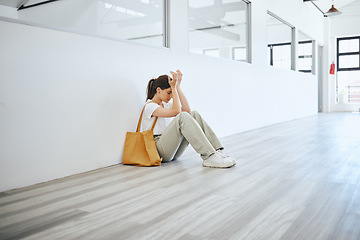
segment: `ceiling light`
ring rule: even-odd
[[[341,14],[341,12],[334,7],[334,4],[332,4],[332,7],[325,13],[313,2],[316,0],[302,0],[305,2],[309,1],[322,13],[324,17],[330,17],[332,16]],[[334,2],[334,0],[331,1]]]
[[[323,14],[326,16],[332,16],[341,14],[341,12],[334,7],[334,5],[332,5],[332,7],[325,13]]]

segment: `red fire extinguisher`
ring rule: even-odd
[[[332,64],[330,66],[330,74],[334,75],[335,73],[335,64],[333,61]]]

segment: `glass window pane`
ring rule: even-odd
[[[337,85],[337,94],[340,95],[345,95],[346,101],[350,103],[359,103],[360,101],[360,71],[339,71],[337,75],[338,84]]]
[[[164,46],[164,8],[162,0],[156,0],[154,1],[122,1],[118,2],[114,1],[110,3],[103,3],[105,6],[99,14],[101,21],[98,17],[100,23],[98,27],[98,32],[105,35],[113,36],[118,38],[130,40],[136,42],[159,46]],[[102,1],[98,1],[100,6]]]
[[[283,45],[285,46],[281,46],[282,59],[291,59],[291,45]]]
[[[274,66],[280,68],[286,69],[290,69],[291,67],[291,60],[288,60],[285,59],[281,60],[274,60],[273,65]]]
[[[282,50],[281,46],[273,46],[273,60],[276,61],[280,61],[282,58]]]
[[[360,71],[339,71],[338,74],[338,86],[342,87],[355,86],[360,86]]]
[[[246,48],[236,48],[232,49],[234,50],[233,52],[234,54],[233,59],[239,61],[246,61]]]
[[[312,58],[299,58],[298,61],[298,67],[299,71],[305,71],[303,70],[310,71],[312,70]]]
[[[219,57],[220,56],[220,52],[219,49],[206,49],[208,50],[204,50],[204,55],[216,57]]]
[[[304,44],[299,44],[298,47],[298,55],[300,56],[305,55],[305,51],[303,45]]]
[[[165,22],[164,15],[164,0],[115,1],[91,0],[61,0],[17,11],[17,19],[27,22],[37,23],[45,26],[58,28],[92,34],[99,36],[128,40],[155,46],[164,46],[164,39],[165,35],[164,28]],[[37,1],[21,1],[31,5]]]
[[[342,55],[344,56],[339,56],[339,68],[355,68],[360,66],[359,63],[359,55]]]
[[[196,51],[195,48],[192,52],[192,53],[199,54],[203,54],[203,50],[200,49],[200,50],[197,49]]]
[[[360,59],[359,61],[360,52],[359,46],[360,36],[355,39],[339,39],[339,45],[338,52],[346,55],[340,55],[338,54],[340,71],[337,72],[337,101],[340,103],[360,103],[360,70],[353,70],[360,68]],[[350,70],[346,70],[346,68],[353,68]],[[357,53],[355,54],[348,55],[349,53]]]
[[[339,43],[339,53],[352,52],[359,52],[359,39],[350,39],[348,40],[340,40]]]
[[[216,0],[199,0],[195,1],[189,1],[189,6],[195,8],[199,8],[207,6],[209,7],[214,5],[214,1]]]
[[[191,52],[196,53],[196,50],[203,49],[208,49],[215,48],[220,49],[221,57],[228,58],[232,58],[236,55],[232,53],[234,47],[241,47],[246,49],[248,36],[247,29],[248,23],[246,22],[247,16],[247,4],[241,0],[207,1],[209,0],[189,0],[189,50]]]
[[[297,61],[298,66],[297,67],[298,71],[310,73],[312,72],[312,65],[313,47],[313,43],[312,39],[311,39],[304,34],[299,31],[298,38],[298,63]]]
[[[286,69],[291,69],[291,45],[281,45],[277,46],[273,46],[273,66]]]
[[[312,43],[299,43],[298,48],[298,55],[300,56],[304,55],[311,56],[312,54]]]
[[[272,61],[274,66],[280,68],[291,69],[291,52],[292,32],[292,28],[287,25],[276,18],[268,14],[267,19],[267,37],[268,45],[273,46],[273,57]],[[269,64],[271,64],[271,59],[270,59]],[[269,58],[271,57],[268,55]]]

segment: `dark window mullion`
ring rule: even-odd
[[[298,58],[312,58],[312,55],[299,55]]]
[[[282,46],[291,45],[291,43],[278,43],[274,44],[268,44],[268,46]]]
[[[307,40],[309,41],[299,41],[299,44],[307,44],[312,43],[312,40]]]
[[[360,36],[356,36],[352,37],[348,37],[338,38],[338,40],[349,40],[356,39],[360,39]]]
[[[338,68],[338,71],[356,71],[360,70],[360,67],[355,67],[357,68]]]
[[[337,54],[341,56],[348,55],[359,55],[360,53],[360,52],[347,52],[343,53],[339,53]]]

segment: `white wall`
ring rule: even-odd
[[[184,72],[183,88],[193,108],[199,111],[221,137],[281,122],[312,115],[317,113],[317,76],[267,66],[266,15],[268,9],[294,25],[313,38],[323,42],[322,23],[315,24],[310,21],[303,21],[305,15],[313,15],[317,22],[317,13],[298,1],[293,5],[278,1],[254,0],[252,6],[252,39],[253,55],[251,64],[191,54],[188,53],[187,26],[187,2],[182,0],[172,0],[171,5],[171,49],[155,48],[88,36],[3,21],[0,21],[0,122],[0,191],[21,187],[111,165],[120,163],[126,131],[134,131],[141,108],[145,100],[145,90],[148,79],[178,68]],[[299,15],[289,14],[294,8],[300,8]]]

